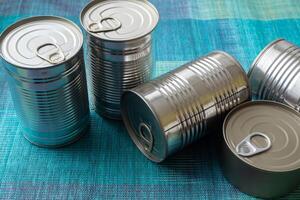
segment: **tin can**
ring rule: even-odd
[[[107,1],[97,0],[89,3],[81,12],[81,23],[87,33],[88,42],[89,62],[92,80],[94,101],[96,112],[105,117],[112,119],[121,119],[120,106],[120,102],[123,92],[135,87],[149,80],[151,75],[152,57],[152,38],[151,34],[158,22],[159,18],[158,12],[154,6],[147,1],[135,0],[111,0]]]
[[[299,91],[300,87],[300,70],[299,66],[300,58],[300,48],[289,42],[283,39],[280,39],[275,41],[270,44],[261,52],[253,63],[250,71],[248,75],[251,83],[252,91],[254,98],[264,100],[271,100],[283,103],[288,105],[300,111],[300,95]]]
[[[280,197],[295,189],[300,182],[300,148],[299,144],[300,136],[300,114],[295,110],[284,104],[268,101],[255,101],[242,104],[231,111],[226,118],[223,127],[223,131],[224,147],[222,151],[222,165],[225,177],[242,192],[261,198],[275,198]]]
[[[23,129],[24,136],[32,143],[44,147],[59,147],[70,143],[78,139],[87,130],[89,123],[89,110],[85,69],[83,55],[83,36],[80,28],[70,21],[62,18],[51,16],[39,16],[22,20],[12,25],[5,30],[0,37],[1,57],[3,58],[4,70],[7,74],[8,82],[16,111]]]
[[[204,57],[200,58],[177,69],[163,76],[124,93],[122,100],[122,114],[124,122],[129,133],[134,142],[139,149],[146,157],[155,162],[162,162],[170,155],[180,150],[186,146],[194,142],[206,134],[214,127],[221,126],[226,113],[234,107],[250,98],[250,91],[246,74],[239,63],[231,56],[223,52],[214,52]]]

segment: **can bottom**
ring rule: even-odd
[[[55,144],[44,144],[37,141],[24,132],[23,135],[27,141],[28,141],[32,144],[39,147],[44,148],[61,148],[74,143],[81,139],[88,131],[90,127],[90,115],[87,119],[87,121],[84,126],[82,126],[79,130],[73,131],[75,132],[79,132],[73,136],[72,137],[62,141]],[[70,134],[71,135],[74,133]]]

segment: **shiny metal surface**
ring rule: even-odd
[[[258,154],[262,153],[269,150],[271,148],[272,144],[270,139],[266,134],[259,132],[254,132],[252,133],[251,133],[245,138],[237,145],[236,146],[235,150],[238,155],[246,157],[254,156]],[[260,147],[253,143],[252,140],[257,137],[260,137],[264,139],[266,143]]]
[[[72,22],[62,18],[51,16],[38,16],[25,19],[15,23],[6,29],[1,35],[0,41],[1,45],[1,55],[6,61],[18,67],[34,69],[35,68],[50,67],[54,64],[44,59],[41,59],[39,55],[44,56],[48,56],[55,53],[58,48],[64,52],[65,59],[69,59],[75,56],[79,52],[82,47],[83,41],[82,33],[78,26],[77,26]]]
[[[154,6],[146,1],[129,0],[121,1],[113,0],[111,1],[92,1],[84,8],[81,14],[81,22],[87,33],[87,37],[89,57],[89,65],[92,76],[94,103],[96,108],[96,112],[105,117],[112,119],[121,119],[120,106],[120,101],[122,93],[141,84],[150,79],[152,62],[152,40],[151,33],[157,25],[159,17],[158,13]]]
[[[82,11],[81,14],[81,21],[84,28],[95,37],[99,38],[103,40],[114,41],[118,42],[123,41],[135,40],[146,36],[153,31],[157,24],[159,19],[159,14],[155,7],[149,2],[145,0],[98,0],[90,2]]]
[[[157,79],[125,92],[122,98],[122,116],[127,129],[131,137],[139,149],[146,157],[155,162],[162,162],[170,155],[180,150],[186,146],[194,142],[209,132],[213,128],[221,125],[225,114],[234,107],[250,98],[250,91],[247,77],[241,66],[234,58],[223,52],[215,52],[198,59],[179,68]]]
[[[300,137],[300,115],[297,111],[286,105],[280,103],[269,101],[256,101],[245,103],[234,108],[227,116],[223,125],[223,129],[224,147],[222,151],[222,165],[225,175],[229,181],[243,192],[261,198],[275,198],[286,194],[295,188],[300,182],[300,147],[299,143]],[[251,145],[263,150],[250,156],[241,155],[236,150],[242,140],[250,136],[252,137],[249,140]],[[243,150],[250,152],[251,150],[246,148]],[[254,135],[252,133],[261,133]]]
[[[11,93],[16,111],[23,129],[24,136],[31,142],[39,146],[48,147],[59,147],[70,143],[78,139],[85,131],[89,125],[89,110],[82,44],[83,42],[83,37],[79,28],[71,22],[62,18],[45,16],[30,18],[17,22],[5,30],[0,38],[1,53]],[[22,49],[18,54],[6,54],[17,49]]]
[[[273,42],[266,47],[259,55],[253,63],[250,71],[248,75],[251,83],[252,91],[254,98],[264,100],[272,100],[283,103],[287,104],[299,111],[300,111],[300,48],[297,46],[283,39],[280,39]]]

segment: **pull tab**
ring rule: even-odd
[[[51,64],[56,64],[60,63],[65,60],[66,57],[65,56],[61,48],[57,44],[53,43],[47,43],[42,45],[38,47],[37,47],[36,51],[36,55],[42,59],[50,63]],[[54,46],[56,51],[54,53],[52,49],[51,51],[52,53],[42,55],[39,51],[46,46]]]
[[[144,147],[144,150],[148,152],[151,152],[153,148],[153,136],[150,128],[149,127],[149,126],[142,122],[141,124],[140,122],[139,128],[139,132],[140,138],[143,140],[141,141]]]
[[[240,155],[246,157],[248,157],[253,156],[266,151],[270,149],[271,147],[271,142],[270,138],[266,135],[262,133],[256,132],[254,132],[248,136],[243,140],[236,146],[236,152]],[[258,147],[254,144],[251,141],[252,138],[257,136],[262,137],[266,140],[267,143],[265,147]]]
[[[88,30],[89,32],[94,33],[109,32],[118,30],[122,25],[120,21],[118,19],[110,17],[106,17],[108,18],[103,18],[98,22],[94,22],[90,24],[89,23]],[[109,27],[108,27],[104,25],[103,24],[104,21],[108,21],[106,20],[112,20],[113,22],[113,26],[109,24],[111,26]]]

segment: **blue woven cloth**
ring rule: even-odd
[[[5,78],[4,71],[0,71],[0,199],[7,199],[119,199],[142,199],[146,198],[165,199],[252,199],[229,184],[223,176],[218,159],[218,150],[214,136],[209,136],[163,163],[158,165],[147,160],[137,149],[129,137],[122,123],[103,119],[92,110],[92,120],[90,132],[78,142],[65,148],[53,150],[39,148],[32,145],[23,138],[22,131],[16,116]],[[156,62],[153,73],[157,76],[211,51],[217,49],[226,51],[236,57],[247,70],[253,60],[262,48],[272,40],[281,37],[300,45],[300,4],[298,0],[283,1],[279,0],[218,0],[212,1],[206,0],[152,0],[159,10],[161,17],[160,23],[155,33],[154,43]],[[88,0],[34,0],[0,0],[0,31],[17,20],[34,15],[58,15],[71,19],[79,25],[79,13]],[[300,188],[285,198],[300,199]]]

